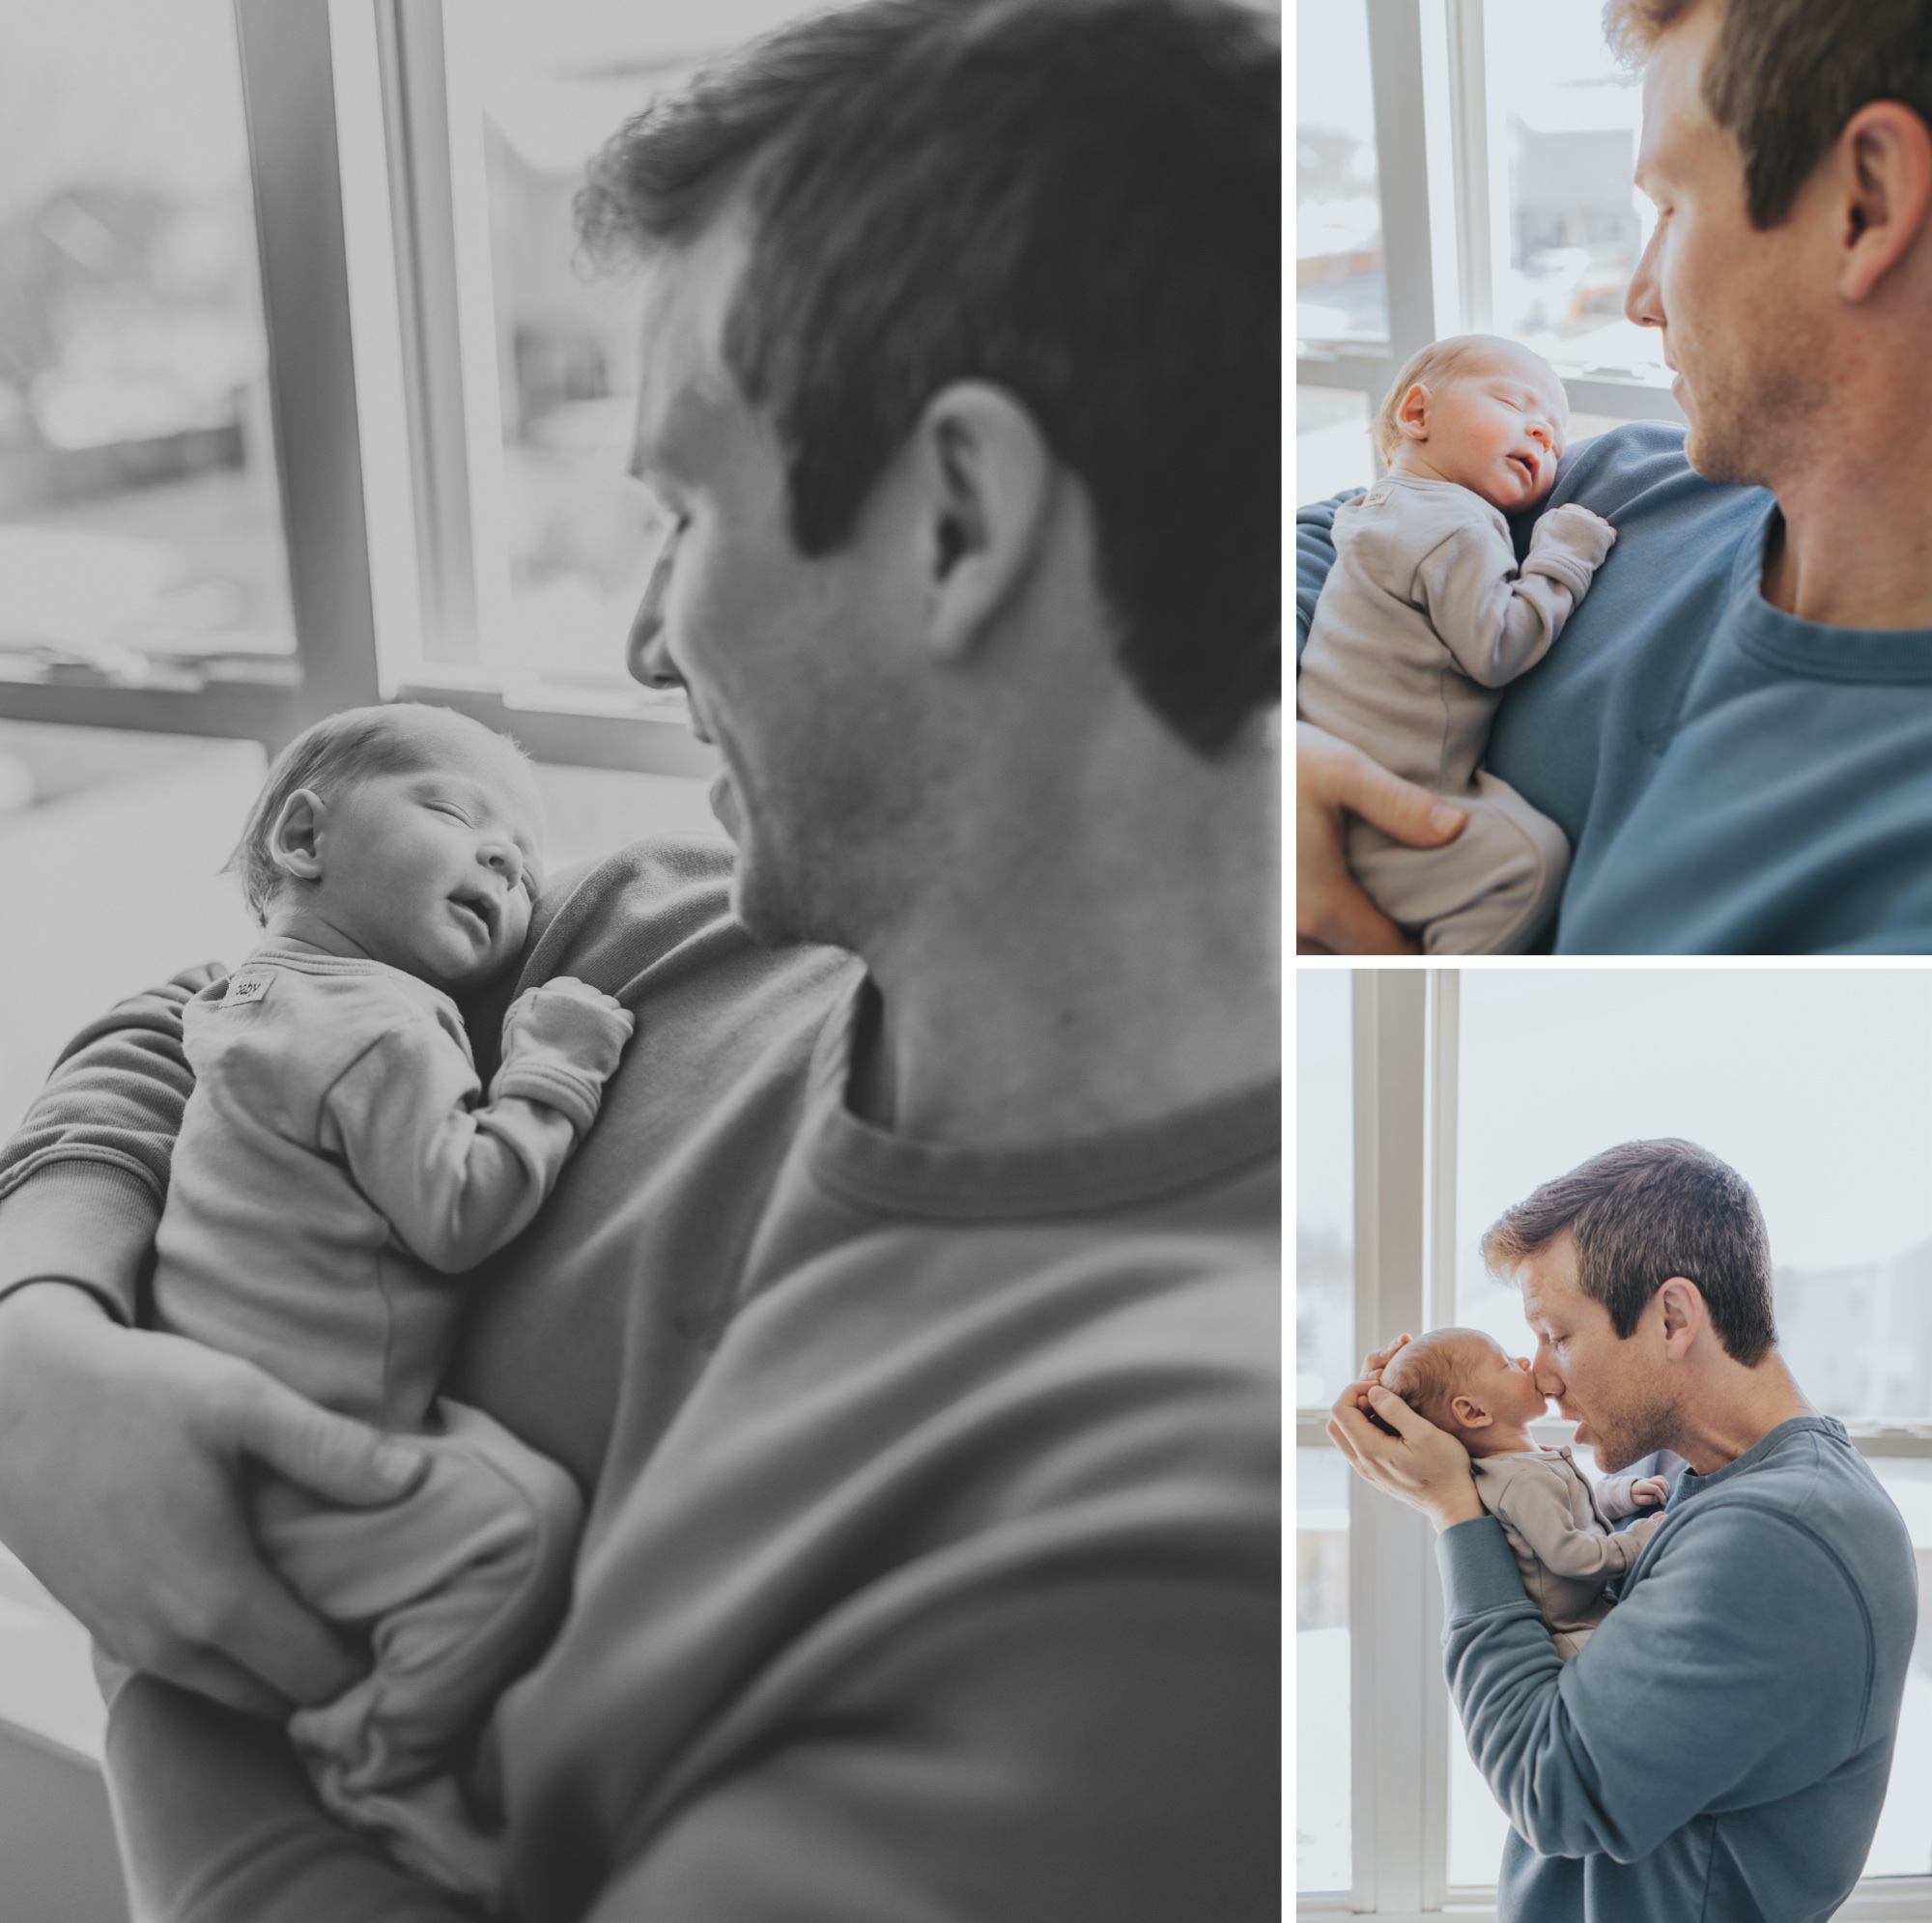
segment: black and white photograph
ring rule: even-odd
[[[1283,15],[1265,0],[0,0],[0,1923],[1252,1923],[1280,1914],[1285,1841],[1283,1425]]]

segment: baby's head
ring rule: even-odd
[[[451,710],[417,703],[348,710],[311,725],[276,758],[229,864],[242,878],[249,908],[270,933],[308,940],[334,952],[366,954],[450,991],[475,988],[521,953],[536,888],[544,827],[543,808],[528,761],[513,741]]]
[[[1431,1331],[1400,1347],[1383,1372],[1380,1382],[1418,1414],[1462,1441],[1473,1456],[1521,1447],[1523,1426],[1547,1413],[1547,1399],[1536,1389],[1529,1362],[1511,1358],[1492,1338],[1481,1331],[1450,1326]]]
[[[1492,335],[1463,335],[1441,340],[1420,351],[1403,367],[1377,415],[1375,429],[1382,458],[1391,470],[1458,483],[1507,514],[1529,507],[1548,494],[1567,437],[1568,406],[1562,382],[1546,360],[1518,344]]]

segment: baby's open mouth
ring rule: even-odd
[[[1512,462],[1520,467],[1523,473],[1525,480],[1533,484],[1536,478],[1536,463],[1528,457],[1520,454],[1509,457]]]
[[[477,923],[486,939],[494,936],[497,905],[490,896],[479,893],[464,893],[450,897],[451,905]]]

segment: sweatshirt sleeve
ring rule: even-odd
[[[1601,1852],[1621,1862],[1636,1861],[1701,1810],[1778,1800],[1828,1774],[1864,1742],[1877,1655],[1869,1618],[1840,1563],[1805,1527],[1770,1507],[1733,1502],[1674,1517],[1651,1566],[1571,1662],[1561,1660],[1523,1590],[1502,1530],[1492,1516],[1452,1527],[1436,1540],[1445,1591],[1445,1667],[1472,1756],[1519,1834],[1544,1855],[1576,1856]]]
[[[1503,687],[1539,662],[1561,631],[1581,591],[1570,580],[1524,566],[1520,574],[1508,539],[1491,524],[1464,522],[1422,558],[1409,586],[1410,597],[1427,610],[1435,631],[1464,672],[1484,687]]]
[[[469,1269],[522,1231],[547,1197],[577,1141],[572,1117],[549,1102],[506,1094],[485,1108],[470,1106],[480,1089],[470,1062],[445,1033],[429,1022],[408,1022],[386,1030],[343,1071],[323,1098],[319,1145],[343,1158],[354,1180],[410,1251],[432,1267],[450,1274]]]
[[[30,1282],[56,1277],[86,1288],[118,1321],[131,1325],[136,1317],[137,1287],[165,1201],[174,1144],[193,1080],[182,1040],[182,1010],[194,993],[225,973],[209,963],[120,1004],[70,1041],[18,1129],[0,1150],[0,1298]]]
[[[1336,508],[1348,500],[1357,497],[1363,490],[1356,489],[1297,510],[1295,530],[1296,550],[1296,578],[1297,661],[1309,636],[1318,600],[1337,557],[1332,531]]]
[[[1492,1513],[1515,1527],[1539,1561],[1554,1574],[1568,1578],[1606,1582],[1627,1573],[1638,1558],[1654,1528],[1642,1522],[1621,1533],[1602,1534],[1576,1525],[1564,1485],[1556,1476],[1534,1470],[1513,1476],[1492,1498]],[[1661,1514],[1651,1520],[1658,1524],[1663,1519]]]

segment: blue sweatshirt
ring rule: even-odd
[[[1765,538],[1777,511],[1768,492],[1703,481],[1687,466],[1677,426],[1632,422],[1567,455],[1546,507],[1577,500],[1615,524],[1620,538],[1550,654],[1505,692],[1485,764],[1565,830],[1575,854],[1553,936],[1557,953],[1932,952],[1932,630],[1870,631],[1826,627],[1776,611],[1759,594]],[[1297,605],[1302,636],[1334,552],[1327,534],[1335,503],[1323,502],[1297,517]],[[1533,515],[1512,524],[1522,553]]]
[[[1684,1474],[1661,1527],[1622,1585],[1621,1600],[1572,1662],[1561,1660],[1522,1585],[1500,1525],[1489,1516],[1445,1530],[1436,1543],[1445,1589],[1447,1676],[1474,1759],[1512,1822],[1499,1880],[1498,1923],[1799,1923],[1829,1917],[1861,1874],[1883,1803],[1918,1613],[1914,1550],[1897,1512],[1835,1419],[1806,1416],[1783,1424],[1714,1475]]]

